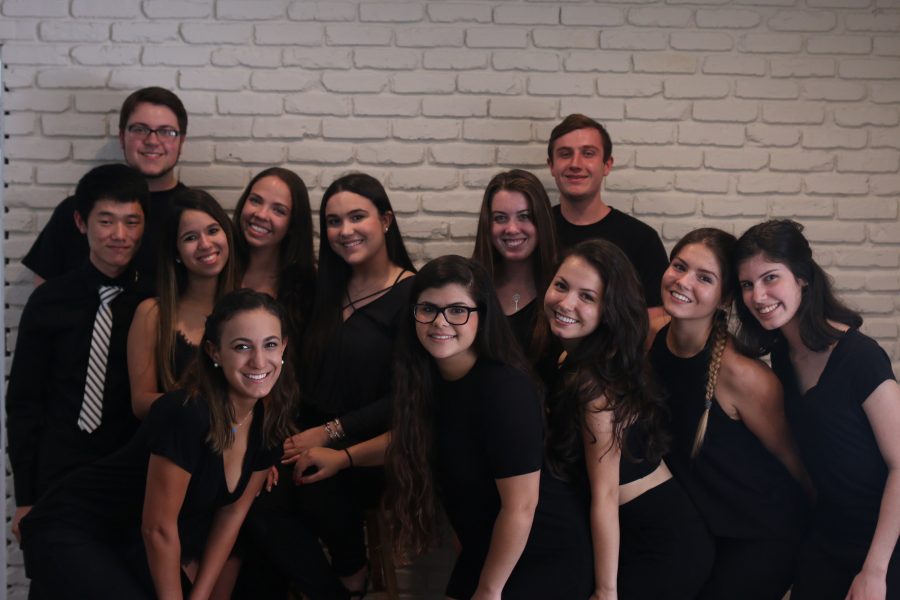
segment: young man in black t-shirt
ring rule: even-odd
[[[174,193],[184,187],[178,180],[174,170],[182,150],[187,128],[187,113],[180,99],[171,91],[158,87],[147,87],[132,93],[121,106],[119,125],[119,139],[125,162],[144,176],[151,194],[145,217],[146,229],[142,246],[135,263],[145,285],[152,286],[154,282],[157,246],[164,220]],[[73,195],[60,203],[22,262],[35,273],[35,286],[81,266],[88,254],[88,248],[85,238],[79,231],[75,222],[75,200]]]
[[[586,239],[605,239],[619,246],[632,262],[642,283],[651,317],[662,314],[660,290],[661,277],[668,264],[666,252],[656,231],[644,223],[607,205],[601,198],[602,182],[613,166],[611,139],[603,126],[595,120],[580,114],[571,114],[553,129],[548,145],[548,165],[560,192],[560,204],[554,208],[555,223],[561,252]]]

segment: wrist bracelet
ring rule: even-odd
[[[336,420],[326,422],[323,426],[330,440],[337,441],[344,438],[345,436],[341,427],[338,419],[334,419]]]
[[[346,454],[348,458],[349,462],[349,464],[348,468],[353,468],[354,466],[353,460],[348,448],[344,448],[343,450]]]

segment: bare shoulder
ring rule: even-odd
[[[663,312],[660,314],[656,315],[651,318],[649,324],[648,343],[652,343],[659,331],[671,321],[671,317],[667,313]]]
[[[781,403],[782,398],[782,390],[780,382],[777,377],[763,361],[741,354],[735,347],[730,337],[725,349],[719,374],[719,379],[717,387],[717,395],[722,399],[723,394],[727,396],[728,402],[740,410],[741,406],[750,403],[756,404],[775,402]]]
[[[136,309],[134,318],[149,319],[157,320],[159,311],[159,303],[157,298],[147,298],[141,302]]]

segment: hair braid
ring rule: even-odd
[[[704,402],[704,409],[699,422],[691,453],[692,458],[696,457],[704,441],[707,429],[709,416],[724,352],[728,338],[728,313],[724,310],[717,311],[713,328],[714,343],[709,364]]]

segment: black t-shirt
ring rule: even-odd
[[[276,463],[281,453],[281,447],[265,448],[262,434],[264,414],[263,402],[257,403],[250,429],[247,449],[239,482],[232,492],[227,489],[222,455],[215,453],[206,442],[209,426],[209,412],[205,402],[188,398],[183,390],[165,394],[155,401],[148,416],[130,443],[114,454],[76,471],[53,486],[22,521],[23,539],[26,545],[29,535],[53,529],[78,530],[113,543],[128,543],[140,538],[140,527],[150,454],[167,458],[192,475],[179,516],[179,531],[182,537],[183,554],[193,556],[202,551],[205,531],[200,535],[191,527],[199,522],[208,525],[215,510],[236,500],[241,496],[253,472],[267,469]],[[192,540],[191,547],[186,547],[185,540]]]
[[[653,228],[637,219],[614,208],[606,217],[595,223],[587,225],[574,225],[564,219],[559,205],[553,207],[559,250],[563,252],[584,240],[595,239],[606,239],[622,249],[633,265],[642,284],[648,307],[662,306],[660,288],[662,275],[668,265],[667,254],[658,234]]]
[[[818,382],[802,395],[784,343],[772,351],[772,366],[784,386],[786,415],[805,465],[817,490],[817,500],[814,514],[813,533],[821,541],[868,548],[876,526],[887,476],[887,467],[862,404],[877,387],[887,380],[895,380],[889,357],[875,341],[854,329],[849,329],[833,348]]]
[[[87,259],[89,252],[86,236],[79,231],[74,222],[75,205],[75,196],[70,196],[61,202],[54,210],[50,219],[38,236],[22,263],[40,277],[47,280],[57,277],[78,267]],[[132,264],[140,274],[143,285],[155,288],[156,267],[158,248],[161,238],[166,216],[176,192],[187,187],[179,182],[173,189],[151,193],[145,217],[145,227],[141,245]]]

